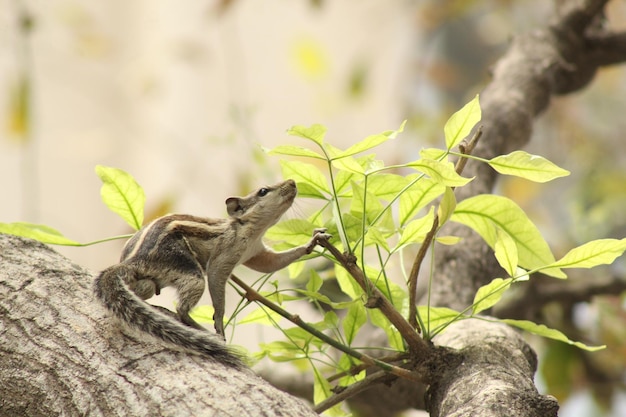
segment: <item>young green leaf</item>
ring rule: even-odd
[[[537,228],[528,218],[522,209],[510,199],[501,196],[491,195],[480,195],[463,200],[458,203],[451,220],[466,225],[476,231],[493,249],[497,238],[497,227],[514,239],[517,249],[520,266],[530,270],[544,267],[555,262],[554,257],[547,243],[543,238]],[[556,278],[566,278],[565,274],[557,268],[544,272]]]
[[[119,215],[132,227],[136,230],[140,229],[143,223],[144,217],[145,194],[142,188],[131,175],[120,169],[97,165],[95,171],[103,183],[101,190],[101,198],[108,208]]]
[[[391,324],[381,311],[377,309],[368,309],[368,314],[373,325],[374,325],[382,329],[388,337],[389,345],[392,349],[399,351],[404,351],[404,344],[403,339],[400,333],[395,326]]]
[[[497,303],[501,299],[504,292],[511,286],[513,279],[509,278],[504,279],[500,278],[495,278],[490,283],[480,287],[475,295],[472,307],[472,314],[477,314],[485,310],[490,308]]]
[[[326,178],[322,172],[314,165],[298,161],[288,161],[282,160],[280,161],[283,177],[292,179],[299,184],[299,190],[301,185],[306,185],[310,187],[318,193],[326,194],[330,194]]]
[[[33,239],[43,243],[49,244],[69,246],[82,246],[82,244],[65,237],[58,231],[48,226],[23,222],[16,222],[12,223],[0,223],[0,233],[9,234]]]
[[[356,302],[350,306],[344,319],[343,320],[343,328],[347,344],[350,345],[353,341],[359,330],[366,321],[367,319],[365,308],[362,303]]]
[[[496,239],[494,245],[494,250],[495,256],[499,264],[510,276],[514,276],[518,263],[518,254],[517,247],[513,238],[507,233],[500,228],[496,228]]]
[[[365,246],[377,245],[381,247],[389,253],[390,252],[390,248],[386,238],[383,234],[380,229],[376,228],[369,228],[366,233],[365,240]]]
[[[382,173],[376,173],[378,174],[369,175],[368,180],[368,191],[378,198],[389,201],[393,199],[408,186],[409,180],[401,175]]]
[[[273,326],[277,323],[281,321],[282,317],[277,313],[271,310],[262,307],[258,307],[244,317],[240,320],[238,320],[238,324],[245,324],[254,323],[263,325],[268,326]]]
[[[321,374],[318,369],[314,367],[313,369],[314,379],[314,399],[313,397],[314,404],[318,404],[322,402],[328,398],[332,395],[332,390],[330,384]],[[335,406],[330,409],[324,412],[332,417],[339,415],[340,410],[338,406]]]
[[[285,220],[278,223],[272,227],[266,232],[265,237],[269,240],[278,242],[282,241],[286,242],[293,247],[307,243],[311,238],[313,234],[313,230],[317,227],[315,225],[304,219],[288,219],[290,220]]]
[[[449,152],[449,151],[437,148],[425,148],[420,150],[419,154],[422,159],[436,160],[437,161],[447,162],[446,158]]]
[[[322,146],[324,142],[324,138],[327,130],[325,126],[319,124],[315,124],[309,127],[301,126],[294,126],[287,130],[287,133],[290,135],[299,137],[310,140],[321,146]]]
[[[568,338],[561,332],[557,330],[549,328],[542,324],[537,324],[531,321],[523,320],[504,319],[500,321],[510,325],[540,336],[559,341],[572,345],[584,350],[591,351],[597,351],[606,348],[606,345],[598,346],[591,346],[578,342],[573,341]]]
[[[444,307],[438,307],[418,306],[417,311],[419,317],[420,317],[426,328],[426,334],[430,334],[434,331],[439,331],[439,329],[449,324],[455,320],[460,316],[463,317],[460,313],[452,309]]]
[[[354,155],[376,147],[390,139],[394,139],[397,135],[403,131],[406,121],[404,121],[398,130],[390,131],[386,131],[382,133],[368,136],[363,140],[351,146],[336,157],[341,158]]]
[[[336,169],[349,172],[353,174],[359,174],[361,175],[365,173],[365,170],[362,165],[358,163],[356,159],[350,156],[346,156],[332,160],[332,164]]]
[[[621,240],[613,239],[600,239],[589,242],[571,250],[564,256],[553,264],[549,265],[547,269],[542,269],[542,272],[547,273],[551,272],[553,268],[591,268],[605,264],[611,264],[617,257],[622,256],[626,249],[626,238]]]
[[[313,158],[317,159],[326,160],[326,158],[320,154],[307,148],[297,146],[289,145],[281,145],[269,150],[265,151],[270,155],[282,155]]]
[[[439,228],[447,222],[454,211],[456,206],[456,197],[453,190],[449,187],[446,187],[443,197],[438,207],[438,220]]]
[[[400,225],[403,226],[412,218],[417,215],[419,211],[439,196],[445,192],[445,186],[429,178],[422,178],[401,195],[399,207],[399,217]],[[417,176],[408,176],[409,179],[413,180]]]
[[[569,175],[570,172],[557,166],[548,160],[540,156],[532,155],[524,151],[519,150],[506,155],[495,157],[487,163],[498,172],[502,174],[517,176],[528,180],[542,183],[550,181],[557,178]]]
[[[190,315],[196,322],[201,323],[213,323],[214,310],[213,306],[209,305],[201,305],[197,306],[191,310]],[[228,317],[223,318],[227,321]]]
[[[292,361],[292,360],[305,358],[306,356],[301,347],[293,343],[284,341],[276,341],[268,343],[260,343],[259,346],[273,361],[280,362]]]
[[[368,225],[372,224],[376,218],[380,216],[384,209],[383,205],[378,198],[369,191],[369,187],[366,193],[364,185],[353,182],[352,184],[353,196],[350,207],[350,213],[355,216],[363,218],[364,210]],[[376,226],[384,230],[393,230],[395,228],[391,212],[390,210],[386,210],[379,219],[376,224]]]
[[[339,265],[335,265],[335,276],[340,287],[343,293],[347,295],[353,300],[359,299],[363,292],[360,287],[343,267]]]
[[[474,178],[466,178],[459,175],[455,170],[454,165],[450,162],[443,162],[426,159],[421,159],[406,165],[429,176],[429,177],[443,185],[450,187],[458,187],[463,186],[470,182]]]
[[[314,293],[318,292],[322,285],[323,285],[323,281],[319,274],[314,269],[310,269],[310,277],[308,281],[307,282],[306,287],[307,291]]]
[[[434,219],[434,209],[432,206],[428,213],[424,216],[418,219],[411,221],[404,229],[396,246],[393,248],[392,253],[397,251],[411,244],[419,244],[423,242],[426,236],[432,227]]]
[[[481,112],[478,94],[474,98],[461,109],[452,115],[446,123],[444,127],[444,133],[447,149],[449,150],[455,147],[466,137],[467,137],[473,128],[481,119]]]

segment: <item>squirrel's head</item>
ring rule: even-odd
[[[276,223],[279,219],[291,206],[297,194],[296,182],[290,179],[271,186],[262,187],[244,197],[230,197],[226,200],[227,212],[230,217],[239,219],[242,221],[255,221],[268,227]]]

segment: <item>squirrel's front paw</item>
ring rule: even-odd
[[[326,240],[328,240],[333,236],[325,232],[328,230],[325,228],[318,228],[313,230],[313,237],[307,246],[307,253],[311,253],[316,245],[319,245],[321,241]]]
[[[327,240],[332,238],[332,235],[326,233],[327,229],[325,228],[315,228],[313,232],[313,238],[317,243],[321,240]]]

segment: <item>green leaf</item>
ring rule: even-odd
[[[452,309],[444,307],[438,307],[418,306],[417,311],[419,316],[424,324],[425,324],[428,335],[434,331],[439,331],[439,329],[449,324],[459,318],[459,316],[464,317],[458,312]]]
[[[449,150],[455,147],[466,137],[467,137],[473,128],[481,119],[481,110],[479,102],[479,96],[477,95],[461,109],[452,115],[446,123],[444,127],[445,142],[448,150]]]
[[[335,276],[340,287],[342,291],[346,294],[353,300],[358,299],[363,292],[360,287],[343,267],[339,265],[335,265]]]
[[[367,192],[365,191],[364,184],[360,184],[353,182],[352,184],[353,196],[350,207],[350,213],[357,217],[363,217],[364,209],[368,225],[371,225],[375,219],[379,216],[384,209],[384,207],[378,198],[369,191],[369,186]],[[392,215],[390,210],[386,210],[382,216],[375,225],[382,230],[392,230],[395,228]]]
[[[494,250],[495,256],[499,264],[510,276],[514,276],[518,263],[518,254],[517,247],[513,238],[507,233],[501,229],[497,228],[496,231],[496,240],[494,244]]]
[[[345,197],[351,197],[351,190],[349,190],[349,186],[354,179],[355,178],[355,174],[351,172],[340,170],[334,177],[334,181],[335,189],[338,195],[340,194],[343,196],[344,191],[349,192]],[[358,176],[361,178],[363,176]],[[348,190],[345,189],[348,188]]]
[[[317,369],[318,368],[313,368],[314,374],[314,404],[318,404],[330,397],[332,395],[332,391],[329,383],[321,374]]]
[[[491,195],[480,195],[463,200],[458,203],[451,220],[466,225],[476,231],[493,249],[497,238],[497,229],[499,228],[513,238],[517,248],[520,267],[530,270],[536,269],[554,263],[554,257],[547,243],[543,238],[537,228],[528,218],[522,209],[510,199],[501,196]],[[556,268],[545,273],[557,278],[566,278],[565,274]]]
[[[326,158],[320,154],[316,152],[306,148],[297,146],[289,145],[282,145],[274,148],[270,150],[265,151],[270,155],[282,155],[313,158],[317,159],[326,160]]]
[[[314,124],[310,127],[300,126],[294,126],[287,130],[287,133],[290,135],[299,137],[310,140],[322,146],[324,142],[324,138],[327,130],[325,126],[318,124]]]
[[[397,135],[403,131],[406,121],[404,121],[398,130],[390,131],[386,131],[380,134],[377,134],[366,137],[365,139],[351,146],[347,149],[338,155],[337,157],[341,158],[354,155],[376,147],[390,139],[394,139]]]
[[[542,272],[547,273],[551,272],[555,268],[592,268],[600,265],[613,263],[616,258],[623,255],[626,248],[626,238],[621,240],[613,239],[601,239],[592,241],[570,250],[567,254],[553,264],[549,265],[547,269],[542,269]]]
[[[436,241],[441,244],[449,246],[454,245],[460,242],[462,238],[455,236],[436,236]]]
[[[15,222],[13,223],[0,223],[0,233],[1,233],[24,237],[36,240],[42,243],[69,246],[82,246],[82,244],[65,237],[58,231],[48,226],[24,222]]]
[[[456,205],[456,197],[453,190],[449,187],[446,187],[443,197],[438,207],[438,218],[439,228],[443,225],[448,221],[455,209]]]
[[[488,161],[488,164],[498,172],[502,174],[517,176],[528,180],[542,183],[550,181],[556,178],[567,176],[570,172],[557,166],[548,160],[540,156],[532,155],[524,151],[519,150],[506,155],[499,156]]]
[[[405,225],[412,217],[416,216],[421,209],[445,192],[445,186],[429,178],[422,178],[401,195],[399,207],[399,215],[400,225]],[[410,177],[414,178],[417,176],[412,176]]]
[[[294,344],[290,342],[282,341],[276,341],[268,343],[261,343],[259,344],[262,350],[274,361],[278,362],[291,361],[295,359],[302,359],[306,357],[305,353],[302,350],[299,346]]]
[[[473,178],[466,178],[459,175],[455,170],[454,165],[450,162],[443,162],[426,159],[421,159],[406,165],[409,167],[422,172],[441,184],[450,187],[456,187],[463,186],[470,182]]]
[[[366,321],[367,319],[365,308],[362,303],[356,302],[349,307],[346,315],[343,320],[343,328],[347,343],[350,345],[353,341],[359,330]]]
[[[288,219],[280,222],[270,228],[264,235],[269,240],[277,242],[286,242],[292,247],[300,246],[309,242],[313,234],[313,230],[317,227],[313,224],[305,219]]]
[[[314,293],[318,292],[321,287],[322,287],[323,283],[323,281],[319,274],[314,269],[310,269],[310,277],[308,281],[307,282],[306,287],[307,291]]]
[[[421,218],[412,221],[405,227],[397,244],[391,252],[396,252],[408,245],[413,244],[419,244],[423,242],[426,236],[432,227],[434,219],[434,209],[432,206],[427,214]]]
[[[383,248],[385,251],[390,252],[390,248],[386,238],[383,234],[379,229],[374,227],[375,228],[369,228],[366,233],[365,240],[365,246],[368,246],[376,244]]]
[[[322,191],[315,187],[310,184],[306,183],[299,182],[297,184],[298,196],[305,198],[312,198],[326,200],[328,199],[326,195],[324,195]]]
[[[368,191],[378,198],[390,201],[396,197],[409,183],[408,179],[402,176],[394,174],[378,173],[377,174],[373,174],[368,177]]]
[[[364,174],[365,170],[362,165],[358,163],[356,159],[350,156],[346,156],[341,158],[332,160],[332,165],[337,169],[342,171],[346,171],[355,174]]]
[[[605,349],[606,345],[598,346],[589,346],[580,342],[576,342],[569,339],[561,332],[555,329],[552,329],[542,324],[537,324],[531,321],[523,320],[503,319],[502,322],[529,332],[540,336],[559,341],[572,345],[584,350],[591,351],[595,351]]]
[[[143,223],[144,217],[145,195],[144,191],[131,175],[120,169],[97,165],[95,170],[103,183],[101,190],[101,198],[108,208],[119,215],[132,227],[136,230],[140,229]]]
[[[450,151],[437,148],[425,148],[420,150],[419,154],[422,159],[426,159],[440,161],[444,161],[449,152]]]
[[[477,314],[492,307],[501,299],[504,292],[511,286],[513,279],[509,278],[504,279],[500,278],[495,278],[490,283],[480,287],[475,295],[472,307],[472,314]]]
[[[214,308],[210,305],[202,305],[194,307],[190,312],[190,315],[196,322],[201,323],[213,323]],[[228,321],[228,317],[224,317],[224,321]]]
[[[273,326],[277,323],[281,321],[282,317],[277,313],[271,310],[260,307],[254,310],[240,320],[239,319],[238,324],[247,324],[254,323],[263,325],[268,326]]]
[[[298,183],[298,187],[300,190],[301,185],[305,185],[309,186],[318,193],[330,194],[326,178],[322,172],[314,165],[298,161],[288,161],[282,160],[280,161],[283,177],[292,179]]]
[[[372,324],[382,329],[388,337],[389,345],[392,349],[399,351],[404,351],[404,344],[403,339],[400,333],[397,329],[384,315],[380,310],[374,309],[369,309],[368,314],[371,320]]]

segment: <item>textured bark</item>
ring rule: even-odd
[[[559,407],[556,399],[551,396],[540,395],[535,387],[533,378],[537,368],[537,358],[533,351],[517,332],[504,325],[476,319],[472,319],[454,324],[443,334],[434,340],[437,344],[456,349],[463,359],[459,365],[452,368],[429,388],[428,405],[431,416],[480,416],[484,417],[511,416],[546,417],[556,416]]]
[[[606,0],[560,1],[559,15],[553,24],[515,38],[506,53],[494,67],[492,81],[481,94],[483,135],[474,154],[487,159],[522,148],[530,139],[534,118],[548,107],[551,96],[580,90],[591,81],[599,65],[626,61],[623,35],[609,34],[599,23]],[[553,397],[540,395],[534,386],[533,377],[536,367],[536,358],[530,347],[509,327],[470,319],[452,327],[435,342],[439,345],[456,348],[463,357],[462,365],[448,370],[438,382],[429,386],[427,407],[431,416],[466,416],[470,415],[493,416],[509,415],[524,416],[556,416],[559,405]],[[477,234],[458,224],[448,224],[444,233],[463,237],[462,245],[437,248],[435,274],[431,291],[431,303],[461,310],[470,305],[478,288],[499,276],[507,276],[500,269],[489,247]],[[473,182],[457,191],[457,200],[492,191],[498,175],[489,166],[469,161],[464,176],[477,176]]]
[[[44,245],[30,240],[0,234],[0,416],[33,416],[78,415],[101,416],[121,415],[138,416],[297,416],[316,415],[305,403],[274,388],[251,372],[241,372],[203,360],[198,356],[173,350],[146,336],[124,332],[117,322],[109,316],[92,295],[93,275]]]
[[[523,148],[530,140],[534,119],[549,106],[551,97],[580,90],[591,81],[599,66],[621,63],[626,60],[626,34],[612,33],[602,25],[603,9],[608,0],[560,1],[558,15],[550,25],[516,37],[503,57],[494,66],[492,80],[480,95],[483,133],[474,155],[489,158]],[[432,416],[500,416],[505,415],[528,416],[557,416],[558,404],[554,398],[539,394],[533,383],[536,361],[535,355],[518,333],[505,326],[477,320],[467,320],[453,326],[434,341],[437,345],[455,348],[462,357],[461,365],[440,363],[433,375],[436,381],[428,388],[426,408]],[[431,303],[436,306],[445,306],[461,311],[471,304],[477,289],[497,277],[506,276],[497,263],[491,250],[481,237],[462,225],[449,223],[441,234],[463,237],[460,245],[436,247],[435,271],[431,289]],[[402,406],[419,408],[422,404],[416,385],[406,381],[398,381],[390,386],[380,386],[361,394],[353,400],[373,409],[367,416],[392,416]],[[475,178],[468,186],[457,189],[456,196],[458,200],[493,191],[498,174],[487,165],[470,160],[462,175]],[[415,395],[402,397],[403,392]]]
[[[314,415],[305,404],[276,390],[251,373],[241,373],[203,361],[198,357],[166,348],[159,342],[120,332],[120,328],[93,299],[91,291],[92,276],[43,245],[14,237],[0,235],[0,415],[290,415]],[[608,32],[596,23],[607,0],[563,1],[559,17],[552,25],[515,38],[507,53],[494,67],[492,81],[481,95],[483,135],[475,154],[488,158],[524,147],[530,138],[534,118],[547,108],[552,95],[563,94],[581,89],[591,80],[598,66],[623,62],[626,58],[626,35]],[[490,415],[555,416],[559,406],[553,398],[538,394],[532,380],[536,367],[536,358],[530,347],[509,327],[472,319],[451,327],[434,342],[457,350],[456,361],[431,361],[433,382],[429,388],[427,406],[432,416]],[[450,224],[445,233],[463,237],[462,244],[450,247],[438,247],[431,302],[436,305],[462,309],[470,305],[477,288],[501,274],[489,249],[479,237],[462,227]],[[422,407],[422,387],[407,381],[398,380],[390,385],[380,385],[355,398],[370,415],[389,416],[406,407]],[[471,184],[458,190],[458,199],[492,191],[497,175],[487,165],[469,162],[464,175],[477,177]]]

